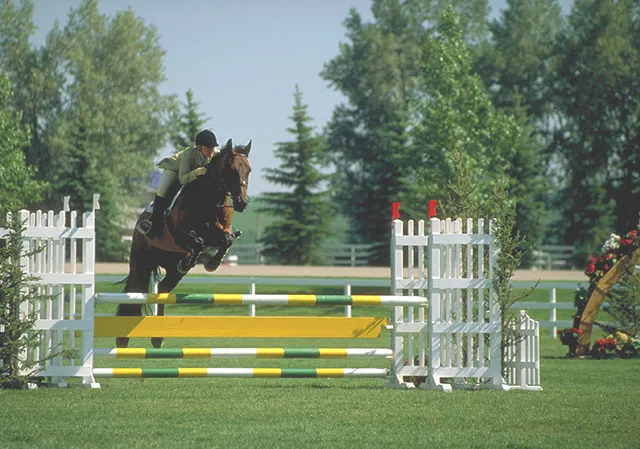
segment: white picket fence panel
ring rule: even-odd
[[[95,385],[93,378],[93,344],[95,277],[95,210],[99,208],[99,195],[94,195],[93,211],[81,214],[82,225],[78,225],[78,213],[68,209],[69,197],[65,198],[63,211],[33,212],[21,210],[18,217],[24,228],[23,253],[20,263],[25,273],[38,278],[29,288],[36,289],[38,293],[46,296],[47,300],[33,304],[23,303],[23,313],[35,313],[37,318],[34,328],[40,338],[37,348],[22,356],[33,361],[42,360],[65,349],[76,351],[76,358],[57,356],[44,361],[41,365],[36,365],[38,376],[49,377],[52,383],[63,385],[66,378],[81,377],[84,384]],[[4,237],[8,231],[0,227],[0,238]],[[79,298],[81,309],[77,310],[78,301],[70,301],[69,298]]]

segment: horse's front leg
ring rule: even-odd
[[[236,236],[220,230],[217,228],[210,228],[209,232],[205,236],[205,244],[210,247],[219,249],[214,256],[207,258],[204,262],[204,267],[206,271],[211,272],[215,271],[221,264],[224,258],[228,252]]]
[[[178,272],[183,275],[196,265],[199,256],[205,246],[205,241],[195,229],[188,229],[177,227],[174,238],[176,243],[186,250],[189,253],[178,262],[177,267]]]

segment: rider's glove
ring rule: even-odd
[[[205,167],[199,167],[195,169],[194,172],[196,176],[201,176],[206,174],[207,172],[207,168]]]

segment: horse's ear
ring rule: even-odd
[[[233,149],[233,145],[232,140],[233,139],[229,138],[226,143],[223,149],[223,151],[229,151]]]
[[[248,156],[251,149],[252,144],[252,140],[251,139],[247,145],[246,145],[244,153]]]

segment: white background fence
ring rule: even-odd
[[[326,244],[321,247],[321,255],[325,260],[327,266],[367,266],[370,258],[373,252],[374,245],[370,244]],[[263,255],[264,245],[256,243],[254,244],[242,243],[240,240],[231,247],[229,255],[238,256],[238,262],[244,265],[261,265],[267,262]]]

